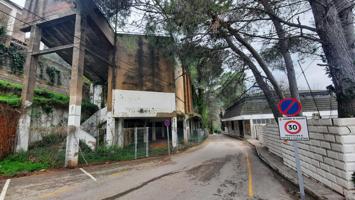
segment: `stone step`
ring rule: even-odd
[[[81,129],[85,131],[95,137],[97,136],[98,132],[98,128],[100,125],[105,123],[107,119],[107,107],[101,109],[95,113],[84,122],[81,125]]]
[[[92,135],[81,129],[80,130],[78,136],[78,137],[80,141],[85,142],[85,143],[90,149],[95,150],[96,144],[96,138],[92,136]]]

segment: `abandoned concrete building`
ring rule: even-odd
[[[236,102],[231,106],[227,108],[223,116],[222,121],[225,133],[232,136],[236,136],[244,138],[252,138],[256,139],[258,136],[258,127],[270,123],[274,123],[274,118],[272,113],[268,105],[264,96],[250,96],[242,99]],[[303,115],[310,119],[315,117],[324,119],[329,118],[336,118],[338,114],[337,111],[337,104],[336,100],[334,96],[330,95],[328,91],[313,91],[312,96],[309,91],[300,91],[300,95],[301,99]]]
[[[22,17],[23,9],[9,0],[0,0],[0,27],[5,27],[5,37],[0,39],[2,44],[15,54],[13,57],[17,56],[22,60],[27,48],[28,40],[25,33],[20,30],[23,26]],[[56,54],[49,54],[40,57],[37,69],[37,84],[40,88],[44,88],[61,93],[66,94],[68,93],[68,89],[70,77],[70,65],[68,64]],[[19,83],[23,83],[23,64],[17,66],[13,62],[12,58],[1,53],[0,66],[0,78],[3,80]]]
[[[93,0],[53,0],[43,1],[27,0],[22,12],[24,24],[20,30],[30,33],[28,40],[28,49],[25,62],[22,95],[22,113],[19,120],[17,136],[17,151],[27,150],[30,142],[31,132],[31,116],[34,87],[39,84],[35,77],[41,58],[47,55],[57,54],[62,59],[69,64],[70,81],[68,86],[70,99],[67,126],[66,157],[65,166],[74,168],[78,163],[79,140],[86,142],[90,147],[95,148],[99,135],[104,135],[105,144],[123,147],[130,136],[131,127],[139,127],[149,130],[148,141],[164,140],[170,135],[172,147],[176,148],[179,142],[187,142],[190,134],[200,129],[199,115],[193,112],[192,88],[190,78],[175,55],[164,50],[164,46],[156,43],[169,41],[169,38],[152,36],[116,34]],[[91,100],[101,109],[82,123],[83,82],[87,79],[94,84],[91,89],[92,95]],[[165,120],[171,121],[171,126],[167,129],[164,125]]]

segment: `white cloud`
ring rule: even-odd
[[[19,5],[20,6],[24,7],[25,3],[26,0],[10,0],[13,2]]]

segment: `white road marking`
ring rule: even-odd
[[[79,168],[82,172],[91,178],[92,180],[97,181],[95,177],[94,177],[89,173],[82,168]],[[1,200],[1,199],[0,198],[0,200]]]
[[[0,195],[0,200],[4,200],[6,195],[7,190],[9,186],[11,179],[7,179],[5,183],[2,191]]]

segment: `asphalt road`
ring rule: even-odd
[[[91,199],[105,199],[109,200],[113,199],[134,200],[138,199],[151,200],[176,200],[180,199],[187,200],[219,200],[246,199],[279,200],[297,199],[294,187],[277,175],[263,163],[259,160],[251,146],[245,142],[223,136],[210,136],[208,140],[201,145],[170,157],[158,158],[87,167],[83,169],[94,177],[90,177],[80,169],[51,171],[32,176],[12,179],[6,195],[6,200],[15,199],[37,200],[44,199]],[[4,184],[4,179],[0,184]]]

